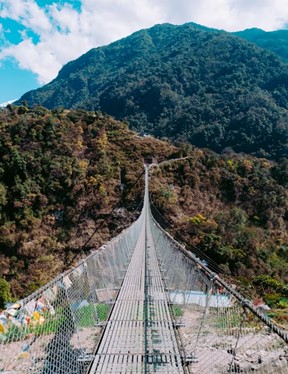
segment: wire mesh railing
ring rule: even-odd
[[[79,263],[75,268],[62,274],[30,296],[11,306],[0,315],[0,373],[11,374],[83,374],[88,372],[119,373],[179,372],[209,374],[240,373],[283,374],[287,373],[288,358],[287,333],[278,327],[264,314],[257,309],[192,253],[188,252],[154,221],[148,204],[148,183],[146,179],[144,210],[138,220],[124,232]]]
[[[183,365],[187,365],[189,373],[207,373],[211,374],[228,373],[287,373],[288,361],[288,337],[287,332],[280,329],[270,321],[268,317],[257,309],[217,275],[213,272],[193,254],[188,252],[157,224],[150,213],[151,225],[156,246],[158,260],[161,265],[162,273],[170,299],[174,322],[184,352]]]
[[[136,222],[121,234],[79,263],[75,268],[60,275],[49,283],[28,297],[12,305],[0,314],[0,373],[19,373],[64,374],[75,373],[80,374],[86,372],[101,336],[103,326],[108,317],[122,282],[142,224],[142,216]]]

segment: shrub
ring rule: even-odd
[[[272,293],[274,294],[265,294],[264,296],[264,300],[267,304],[270,307],[274,308],[278,307],[278,304],[281,298],[281,294],[277,293]]]
[[[283,283],[267,275],[262,275],[254,278],[253,283],[263,294],[265,292],[273,294],[274,293],[278,293],[284,296],[288,296],[288,287]]]
[[[7,302],[11,301],[12,298],[10,290],[10,286],[8,282],[5,279],[1,278],[0,279],[0,309],[4,309]]]

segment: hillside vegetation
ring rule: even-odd
[[[260,47],[268,50],[276,54],[280,57],[286,61],[288,61],[288,30],[280,30],[268,32],[255,28],[251,28],[253,29],[248,29],[243,31],[237,32],[232,33],[251,42],[252,42]]]
[[[179,235],[191,246],[195,246],[216,261],[225,276],[232,274],[249,286],[253,284],[267,296],[271,295],[273,303],[285,302],[284,282],[288,282],[288,226],[288,160],[284,159],[278,163],[245,155],[228,154],[220,156],[210,151],[196,149],[186,144],[177,148],[166,142],[149,137],[141,137],[128,129],[126,125],[100,113],[77,110],[48,110],[40,106],[34,108],[9,106],[0,111],[1,134],[0,141],[0,300],[9,298],[9,282],[13,297],[21,297],[31,292],[118,233],[136,218],[140,211],[144,185],[143,162],[173,160],[151,169],[151,200],[164,217],[172,223],[171,233],[175,236]],[[269,278],[258,278],[264,274]]]
[[[287,155],[288,138],[288,65],[282,58],[239,37],[223,31],[212,30],[192,24],[177,26],[163,24],[136,33],[111,45],[94,49],[63,67],[57,78],[47,85],[37,90],[25,94],[21,99],[27,101],[29,105],[40,104],[48,107],[81,108],[91,110],[99,110],[128,121],[131,128],[147,132],[156,136],[188,141],[200,147],[207,147],[219,153],[229,146],[235,151],[276,159]]]
[[[84,256],[121,231],[137,218],[143,196],[144,178],[138,179],[143,172],[143,163],[146,158],[150,159],[156,153],[159,159],[167,159],[176,149],[167,143],[150,138],[141,138],[126,128],[128,126],[100,113],[79,111],[50,111],[40,106],[32,110],[24,106],[20,107],[9,106],[0,111],[0,270],[0,276],[9,282],[14,296],[19,297],[30,293]]]
[[[240,283],[250,297],[257,291],[271,307],[286,308],[286,314],[279,311],[279,318],[288,322],[287,308],[288,304],[288,158],[278,163],[272,163],[265,159],[254,158],[248,155],[227,154],[220,156],[208,150],[190,149],[184,148],[178,153],[186,158],[161,164],[152,168],[150,187],[152,201],[157,210],[157,215],[173,236],[182,242],[202,258],[201,251],[215,262],[225,276],[232,275],[231,281]],[[208,263],[214,266],[208,259]]]

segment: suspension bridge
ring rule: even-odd
[[[145,166],[145,194],[142,212],[138,220],[118,236],[80,262],[76,267],[62,274],[28,297],[12,305],[0,315],[0,373],[82,374],[89,373],[253,373],[288,373],[288,332],[280,328],[242,296],[194,254],[189,252],[160,227],[151,214],[148,189],[149,166]]]

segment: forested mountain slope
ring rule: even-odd
[[[288,62],[288,30],[280,30],[268,32],[255,28],[251,28],[253,29],[249,29],[242,31],[238,32],[234,32],[233,34],[245,39],[254,43],[260,47],[268,50],[276,54]]]
[[[240,285],[241,291],[250,298],[257,295],[278,312],[272,316],[277,316],[277,321],[288,324],[288,159],[284,159],[279,163],[272,163],[263,158],[257,158],[247,155],[226,154],[221,156],[206,150],[195,149],[184,153],[187,157],[152,168],[150,185],[151,199],[156,209],[156,215],[160,221],[178,241],[183,242],[186,247],[202,258],[204,254],[213,259],[226,277],[232,275],[230,282]],[[207,259],[209,265],[216,271],[213,263]]]
[[[42,107],[37,107],[33,110],[23,107],[8,106],[0,111],[0,276],[11,284],[13,295],[18,297],[30,293],[84,256],[118,233],[135,220],[140,209],[143,196],[143,177],[136,182],[143,172],[143,163],[146,158],[150,159],[155,153],[160,160],[169,157],[175,150],[173,146],[159,140],[138,137],[123,124],[99,113],[90,113],[82,111],[50,111]],[[0,288],[0,310],[1,308],[1,286]]]
[[[188,145],[177,147],[151,137],[141,137],[129,130],[126,125],[100,113],[69,110],[48,110],[42,107],[29,108],[24,106],[10,106],[0,111],[0,277],[10,283],[13,296],[19,297],[31,292],[118,233],[138,216],[143,196],[143,162],[160,161],[178,158],[185,158],[151,169],[150,185],[152,202],[166,219],[173,223],[171,231],[173,235],[180,234],[189,245],[195,245],[217,262],[225,275],[230,274],[249,283],[262,274],[273,277],[276,282],[287,282],[288,248],[288,174],[287,159],[277,163],[244,155],[227,154],[220,156],[210,151],[196,149]]]
[[[29,105],[40,104],[48,107],[83,108],[90,110],[99,110],[128,121],[131,128],[150,133],[157,136],[180,140],[186,140],[200,147],[208,147],[218,152],[228,147],[232,148],[237,152],[243,152],[275,159],[287,155],[288,143],[288,65],[279,57],[245,40],[226,32],[208,29],[192,24],[177,26],[163,24],[136,33],[111,45],[94,49],[63,67],[57,78],[47,85],[37,90],[25,94],[21,99],[27,101]]]

